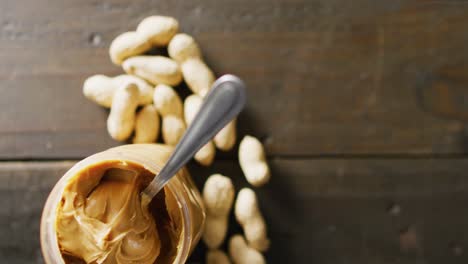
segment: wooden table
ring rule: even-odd
[[[38,237],[39,219],[44,201],[58,178],[79,159],[118,144],[106,134],[105,122],[108,112],[85,99],[80,88],[85,78],[96,73],[115,75],[123,71],[110,63],[107,52],[111,40],[119,33],[133,29],[142,18],[155,14],[171,15],[179,19],[183,31],[192,34],[200,43],[207,62],[217,74],[230,73],[239,75],[248,85],[249,104],[239,119],[239,135],[252,134],[261,138],[266,147],[273,174],[270,184],[256,190],[269,227],[272,247],[266,255],[269,263],[409,263],[468,263],[468,229],[468,131],[466,125],[468,118],[468,1],[284,0],[208,0],[204,1],[94,0],[71,1],[51,0],[3,0],[0,4],[0,207],[0,263],[42,263]],[[236,160],[236,151],[218,154],[216,163],[211,169],[189,164],[198,186],[209,174],[217,172],[233,177],[237,189],[247,185]],[[205,248],[200,244],[189,262],[203,264]],[[240,227],[231,219],[231,233],[241,232]],[[179,87],[183,94],[188,94],[186,87]]]

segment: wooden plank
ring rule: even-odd
[[[273,174],[271,182],[264,187],[256,189],[262,210],[268,223],[272,246],[266,255],[269,263],[355,263],[466,263],[468,259],[466,252],[468,245],[468,215],[465,210],[468,199],[468,183],[465,176],[468,169],[468,160],[398,159],[382,160],[378,159],[348,160],[334,159],[294,160],[276,159],[271,162]],[[0,211],[0,258],[7,263],[27,263],[40,262],[40,251],[38,241],[39,219],[42,207],[48,193],[56,181],[74,162],[33,162],[29,163],[8,162],[0,164],[0,197],[3,202]],[[237,189],[247,186],[238,165],[230,161],[219,161],[211,168],[202,168],[195,164],[189,165],[195,180],[201,187],[207,176],[216,172],[231,176]],[[200,243],[189,263],[202,263],[204,258],[205,247]],[[231,216],[230,234],[242,231]]]
[[[134,28],[141,19],[152,14],[173,15],[179,19],[183,31],[193,34],[202,46],[207,61],[217,74],[234,73],[244,78],[249,86],[249,104],[239,121],[241,134],[251,133],[263,138],[270,156],[295,156],[349,154],[454,154],[467,153],[464,121],[457,117],[466,114],[466,101],[461,101],[450,116],[439,114],[444,97],[439,96],[436,79],[449,67],[456,68],[468,61],[467,42],[468,6],[461,1],[396,1],[376,2],[371,0],[347,1],[317,1],[295,0],[181,1],[111,0],[104,2],[89,0],[79,2],[35,0],[23,1],[5,0],[0,3],[0,136],[0,159],[80,158],[118,143],[109,139],[105,130],[106,111],[86,101],[80,92],[83,79],[94,73],[117,74],[122,71],[110,63],[107,53],[108,44],[117,34]],[[447,89],[464,92],[465,83],[455,85],[450,76],[445,82]]]
[[[39,239],[39,226],[42,209],[49,192],[55,183],[73,163],[71,162],[59,162],[39,163],[6,163],[1,165],[0,188],[0,198],[2,201],[0,209],[0,223],[2,227],[0,243],[0,256],[5,263],[43,263]]]

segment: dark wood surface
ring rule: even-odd
[[[256,190],[269,227],[273,247],[266,255],[269,263],[316,263],[325,264],[468,263],[468,252],[468,181],[466,177],[468,166],[468,90],[468,1],[458,0],[436,1],[412,0],[402,1],[346,0],[159,0],[90,0],[72,1],[50,0],[1,0],[0,5],[0,177],[0,263],[41,263],[38,235],[39,218],[45,198],[56,181],[76,160],[118,144],[107,136],[105,124],[108,112],[85,99],[80,91],[85,78],[96,73],[118,75],[123,71],[110,63],[107,52],[111,40],[120,33],[133,29],[143,17],[155,14],[172,15],[180,21],[182,31],[192,34],[200,43],[207,62],[217,74],[235,73],[248,83],[249,104],[239,118],[239,135],[252,134],[264,141],[273,172],[271,184]],[[237,189],[247,185],[236,162],[236,150],[218,155],[216,164],[208,170],[191,163],[190,168],[199,187],[210,173],[219,172],[233,177]],[[191,258],[190,263],[203,263],[205,249],[201,243]],[[231,233],[241,232],[239,226],[231,219]],[[187,87],[176,88],[183,94],[187,94]]]
[[[108,60],[107,49],[111,40],[119,33],[133,29],[142,18],[154,14],[172,15],[180,20],[182,30],[194,35],[200,43],[209,64],[217,73],[236,73],[249,84],[249,105],[240,122],[241,131],[263,136],[269,155],[292,156],[351,154],[461,154],[467,151],[465,124],[458,115],[467,115],[468,108],[457,107],[448,115],[441,114],[438,106],[444,103],[437,92],[435,81],[449,68],[456,70],[468,61],[467,43],[468,5],[463,1],[339,1],[335,0],[317,1],[304,0],[288,1],[253,0],[231,1],[142,1],[113,0],[109,1],[3,0],[0,10],[0,103],[2,110],[0,117],[0,159],[80,158],[113,145],[105,130],[106,111],[86,100],[81,93],[82,81],[94,73],[117,74],[122,71]],[[445,91],[449,93],[458,86],[453,84],[454,77],[445,77]],[[466,71],[461,70],[459,74],[466,78]]]

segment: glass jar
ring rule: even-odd
[[[132,144],[115,147],[88,157],[74,165],[57,183],[49,195],[43,210],[40,229],[41,237],[41,246],[44,259],[46,264],[64,264],[65,262],[59,248],[55,226],[56,222],[57,209],[62,197],[64,188],[71,177],[77,175],[81,170],[95,166],[104,162],[128,162],[139,165],[146,169],[156,176],[172,152],[172,148],[165,145],[157,144]],[[189,255],[199,241],[202,231],[205,219],[205,210],[202,203],[201,196],[187,170],[184,168],[173,178],[166,184],[165,191],[171,194],[178,206],[179,210],[181,229],[177,252],[174,263],[185,263]]]

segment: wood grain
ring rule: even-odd
[[[437,85],[434,81],[447,67],[457,68],[468,60],[467,43],[468,5],[461,1],[360,1],[252,0],[225,1],[213,0],[182,1],[110,0],[105,2],[90,0],[75,2],[52,0],[5,0],[0,3],[0,140],[0,159],[80,158],[118,143],[108,138],[105,129],[106,111],[88,102],[81,94],[81,84],[86,77],[95,73],[118,74],[121,70],[110,63],[107,53],[108,44],[119,33],[133,29],[142,18],[154,14],[172,15],[180,20],[182,30],[194,35],[201,45],[208,63],[217,74],[234,73],[243,78],[249,86],[249,104],[239,121],[241,134],[253,134],[263,138],[270,156],[304,157],[317,155],[392,154],[466,154],[467,148],[464,120],[438,114],[443,97],[431,96],[436,101],[429,104],[421,99]],[[462,101],[452,116],[462,115],[467,108],[466,101]],[[450,78],[445,82],[450,90],[457,89]]]
[[[468,186],[465,175],[468,168],[468,161],[463,159],[445,160],[420,159],[410,160],[342,160],[338,159],[302,160],[290,160],[276,159],[271,162],[274,177],[269,184],[256,190],[263,213],[268,223],[272,246],[266,255],[269,263],[436,263],[466,263],[468,257],[466,253],[468,232],[468,215],[465,209],[468,198]],[[0,233],[4,236],[0,241],[0,258],[7,263],[40,263],[40,252],[38,238],[39,219],[44,201],[58,179],[74,162],[9,162],[0,164],[0,197],[3,202],[0,208]],[[237,164],[229,161],[218,162],[210,169],[202,168],[195,164],[190,164],[190,170],[199,187],[211,173],[219,172],[232,177],[237,190],[247,185]],[[205,249],[201,242],[188,263],[203,263]],[[242,230],[231,216],[230,234],[238,233]]]
[[[85,78],[96,73],[116,75],[123,71],[110,63],[106,50],[113,38],[124,31],[132,30],[144,17],[155,14],[171,15],[179,19],[182,31],[192,34],[200,43],[207,62],[217,74],[230,73],[239,75],[248,85],[249,104],[239,118],[239,135],[252,134],[264,141],[272,167],[273,179],[267,186],[256,189],[269,229],[272,247],[266,255],[269,263],[318,263],[322,264],[401,263],[467,263],[468,183],[466,179],[468,144],[466,124],[468,117],[468,53],[467,49],[468,1],[282,0],[161,0],[105,0],[62,1],[58,0],[1,0],[0,6],[0,160],[55,160],[78,159],[118,144],[107,135],[105,124],[108,112],[86,100],[80,89]],[[43,162],[0,162],[0,263],[41,263],[38,229],[42,206],[54,183],[75,162],[71,161]],[[235,159],[234,151],[218,154],[216,164],[209,169],[193,164],[189,166],[197,184],[201,188],[207,176],[218,172],[231,176],[237,189],[248,186]],[[200,242],[189,263],[204,263],[205,247]],[[231,216],[230,235],[242,230]],[[184,95],[188,95],[187,86],[176,87]]]

